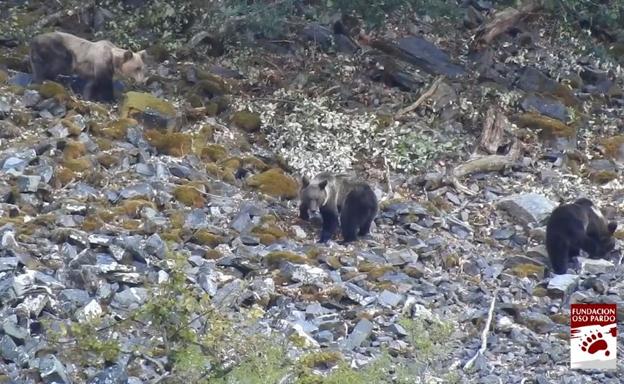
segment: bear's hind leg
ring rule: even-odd
[[[359,226],[358,217],[353,215],[353,213],[349,213],[345,208],[341,213],[340,222],[341,230],[343,238],[344,243],[351,242],[357,240],[358,226]]]

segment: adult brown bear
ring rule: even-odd
[[[378,211],[378,203],[376,195],[368,183],[344,174],[334,174],[327,172],[322,172],[310,180],[306,177],[302,178],[302,187],[300,191],[300,219],[309,220],[309,213],[315,214],[320,213],[322,220],[322,228],[319,242],[324,243],[330,240],[340,226],[344,243],[355,241],[358,235],[365,236],[369,234],[371,225]]]
[[[44,80],[54,80],[60,75],[76,75],[85,80],[84,97],[89,100],[110,101],[114,100],[113,85],[113,75],[133,78],[136,82],[141,83],[145,81],[145,72],[144,63],[145,51],[135,52],[117,47],[109,41],[103,40],[92,42],[71,34],[56,31],[39,35],[32,40],[30,48],[30,59],[34,83],[40,83]]]
[[[547,224],[546,235],[546,246],[554,274],[565,274],[568,268],[568,264],[571,259],[579,255],[581,249],[588,253],[591,258],[601,258],[615,248],[615,239],[613,235],[617,227],[617,223],[607,221],[597,207],[588,198],[580,198],[572,203],[560,205],[552,212]]]

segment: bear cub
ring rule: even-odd
[[[554,274],[565,274],[568,268],[569,261],[574,257],[578,256],[581,248],[592,258],[601,258],[614,249],[615,241],[613,235],[617,227],[617,223],[607,221],[597,207],[587,198],[581,198],[572,203],[563,204],[554,209],[547,223],[546,234],[546,246]]]
[[[357,240],[357,236],[365,236],[369,234],[371,225],[378,211],[378,203],[376,195],[368,184],[343,174],[334,175],[328,172],[324,172],[319,174],[311,180],[306,177],[302,177],[302,187],[300,191],[300,217],[304,220],[309,220],[311,213],[315,215],[320,213],[322,220],[322,227],[319,242],[324,243],[330,240],[340,226],[344,243],[351,242]]]
[[[145,80],[144,60],[146,55],[145,51],[135,52],[117,47],[109,41],[103,40],[92,42],[74,35],[67,33],[57,31],[37,35],[30,44],[30,60],[34,83],[40,83],[46,80],[56,80],[59,75],[76,75],[87,82],[84,88],[84,96],[87,100],[112,101],[114,97],[113,76],[116,75],[133,78],[136,82],[141,83]]]

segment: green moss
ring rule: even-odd
[[[120,214],[125,215],[131,218],[140,218],[140,212],[144,207],[149,207],[156,210],[156,207],[154,203],[148,200],[139,198],[123,200],[120,204],[115,210],[116,214]]]
[[[260,117],[257,113],[246,111],[238,111],[233,114],[231,120],[234,125],[242,129],[247,132],[254,132],[258,131],[261,127],[262,123]]]
[[[533,112],[528,112],[523,114],[519,118],[519,125],[522,127],[527,127],[535,129],[541,129],[540,135],[546,138],[557,138],[561,137],[570,139],[575,137],[577,132],[576,127],[567,125],[559,120],[555,119]]]
[[[144,137],[148,143],[156,148],[158,152],[163,154],[178,157],[182,157],[192,152],[193,139],[192,136],[188,134],[176,132],[170,133],[163,133],[157,130],[146,130],[144,133]]]
[[[128,128],[139,125],[136,120],[128,118],[122,118],[111,122],[103,128],[96,128],[94,131],[95,134],[102,137],[113,140],[124,140],[127,136]]]
[[[214,162],[219,161],[223,159],[227,156],[227,150],[223,146],[216,144],[209,144],[202,149],[201,154],[201,158],[204,160],[208,160]]]
[[[513,275],[524,278],[533,276],[539,279],[543,278],[545,270],[544,266],[540,266],[535,264],[526,263],[524,264],[519,264],[512,267],[509,271]]]
[[[136,111],[156,110],[161,114],[168,117],[175,117],[176,113],[175,107],[170,102],[156,97],[148,93],[134,92],[130,91],[125,94],[120,109],[120,116],[123,118],[129,118]]]
[[[159,43],[155,43],[157,44],[150,45],[146,50],[149,56],[155,61],[160,63],[168,59],[170,56],[168,49],[163,45]]]
[[[43,98],[54,98],[61,102],[69,100],[69,94],[65,88],[60,84],[56,82],[50,81],[44,81],[39,87],[39,92]]]
[[[612,137],[600,140],[600,144],[604,149],[604,153],[612,159],[619,160],[624,158],[624,135],[617,135]]]
[[[81,158],[75,159],[66,159],[61,162],[62,166],[74,172],[85,172],[93,170],[93,162],[86,156]]]
[[[295,199],[298,195],[299,187],[296,181],[291,177],[287,175],[280,169],[275,168],[256,175],[251,176],[247,181],[249,186],[257,189],[263,193],[276,197],[287,199]]]
[[[5,71],[0,69],[0,84],[5,84],[7,82],[8,78],[8,73]]]
[[[118,165],[120,160],[120,156],[115,154],[107,153],[100,153],[96,158],[97,162],[105,168],[110,169],[110,168]]]
[[[176,187],[173,193],[176,200],[187,206],[191,206],[199,208],[203,207],[205,204],[205,199],[202,193],[195,186],[191,185],[185,185]]]
[[[287,261],[296,264],[307,264],[309,260],[305,257],[292,252],[284,251],[272,251],[263,258],[268,267],[276,268],[281,263]]]
[[[193,237],[193,241],[201,245],[209,246],[211,247],[215,247],[226,242],[224,237],[213,233],[205,229],[200,229],[194,233]]]
[[[299,362],[302,366],[309,368],[313,368],[326,370],[331,368],[343,361],[343,356],[340,352],[336,351],[324,351],[322,352],[318,352],[310,353],[306,355],[302,356]]]

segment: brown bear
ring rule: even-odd
[[[85,80],[84,97],[89,100],[110,101],[114,100],[113,83],[113,75],[133,78],[137,83],[143,83],[145,79],[144,65],[145,51],[134,52],[117,47],[109,41],[103,40],[93,42],[68,33],[56,31],[38,35],[32,41],[30,47],[30,60],[34,83],[40,83],[44,80],[55,80],[60,75],[76,75]]]
[[[572,203],[560,205],[552,212],[547,224],[546,235],[546,246],[554,274],[566,274],[570,260],[579,255],[581,249],[588,253],[591,258],[602,258],[615,248],[615,239],[613,235],[617,227],[617,223],[607,221],[597,207],[588,198],[580,198]]]
[[[302,177],[302,187],[300,191],[300,218],[304,220],[310,220],[310,213],[322,215],[322,228],[319,242],[324,243],[330,240],[339,226],[342,232],[344,243],[355,241],[358,235],[365,236],[369,234],[371,225],[378,211],[378,203],[376,195],[368,183],[364,182],[345,174],[334,174],[327,172],[322,172],[310,180],[306,177]]]

